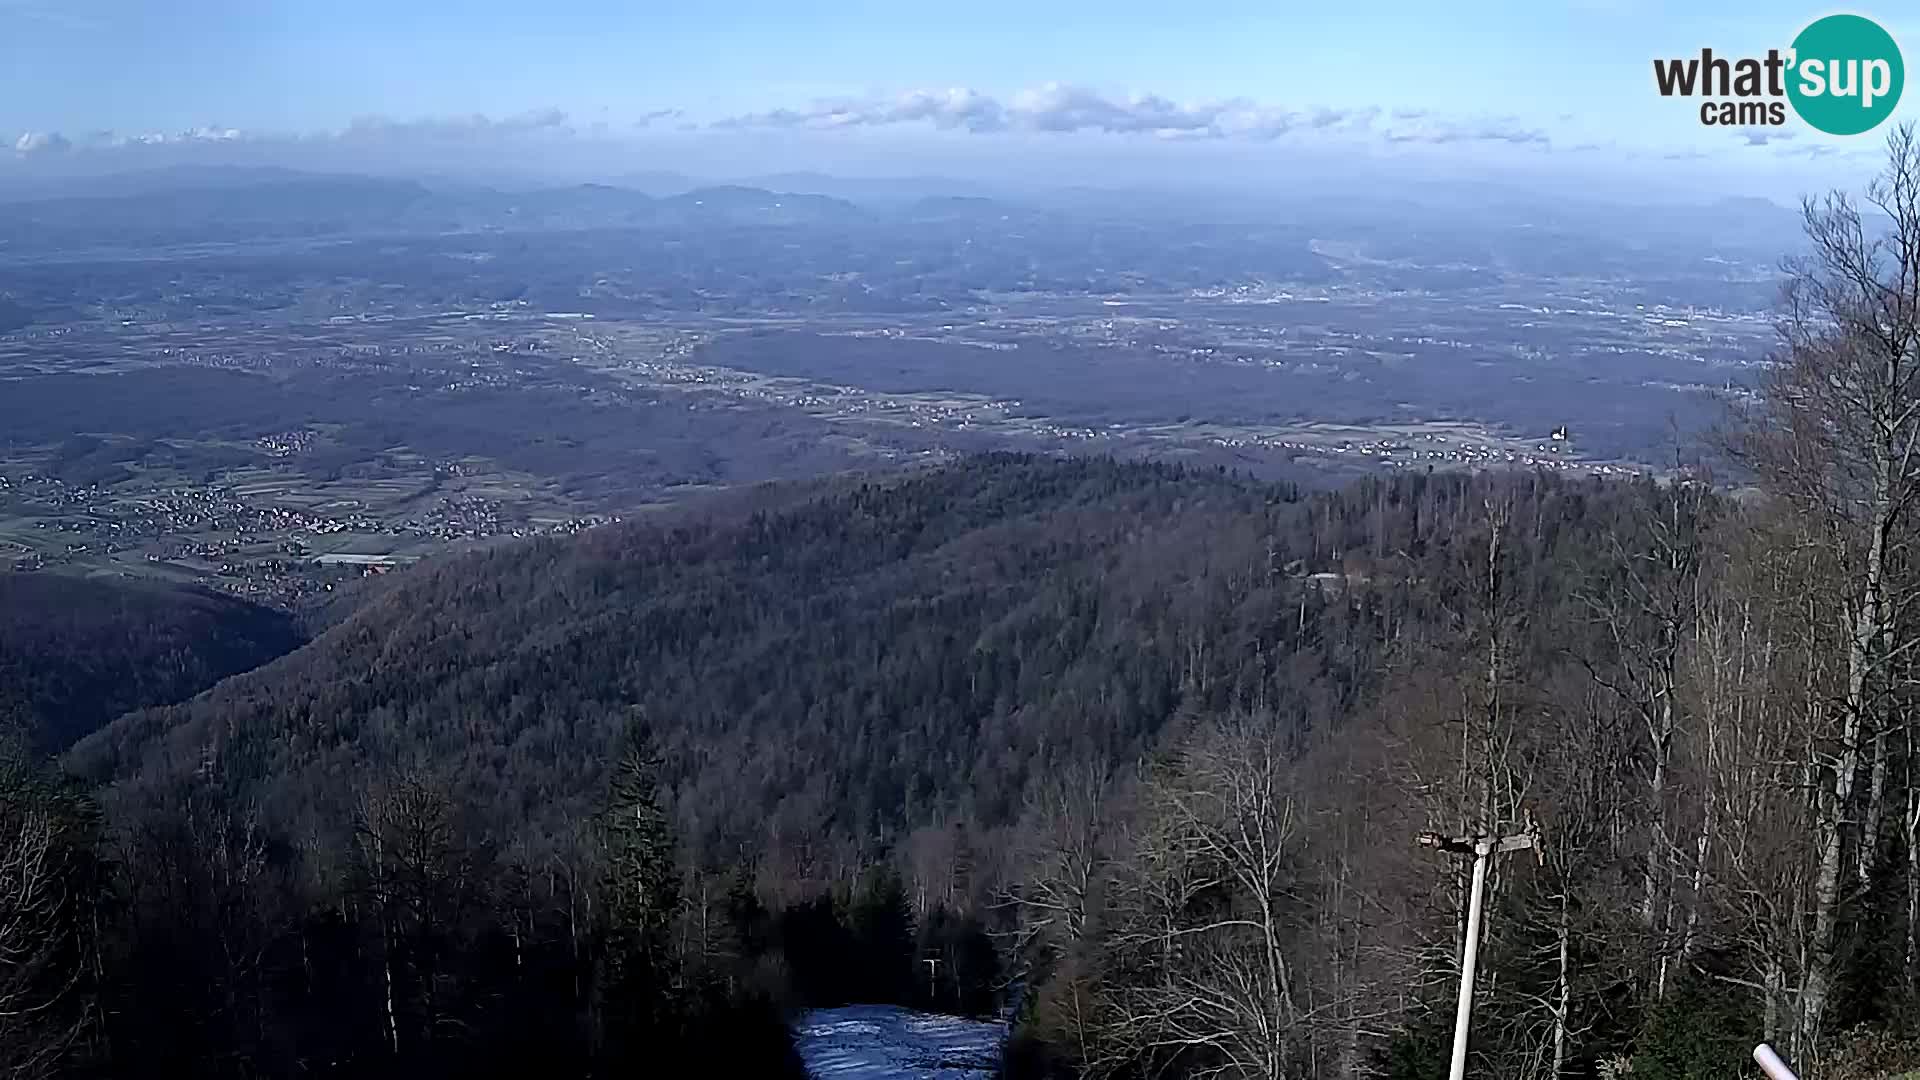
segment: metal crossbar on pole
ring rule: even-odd
[[[1461,961],[1461,974],[1449,1075],[1450,1080],[1464,1080],[1477,967],[1477,955],[1482,923],[1488,862],[1493,855],[1528,849],[1538,850],[1535,832],[1530,829],[1524,833],[1498,837],[1446,837],[1436,833],[1422,833],[1416,838],[1419,844],[1474,859]]]

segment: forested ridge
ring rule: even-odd
[[[729,987],[752,1018],[786,1005],[880,999],[979,1009],[1018,1003],[1027,1017],[1018,1049],[1030,1069],[1105,1067],[1068,1050],[1091,1036],[1060,1027],[1057,997],[1133,954],[1133,934],[1103,925],[1100,876],[1140,872],[1134,837],[1170,770],[1257,739],[1309,797],[1388,850],[1368,862],[1371,912],[1329,910],[1334,935],[1414,957],[1446,923],[1448,878],[1401,850],[1414,828],[1458,809],[1409,799],[1410,776],[1380,749],[1412,713],[1456,759],[1484,620],[1478,583],[1497,528],[1503,618],[1518,619],[1500,674],[1516,704],[1545,687],[1511,672],[1571,673],[1576,643],[1595,641],[1584,597],[1606,587],[1615,544],[1641,537],[1672,499],[1714,502],[1697,489],[1535,476],[1408,476],[1315,495],[1210,471],[1002,454],[928,471],[851,480],[794,498],[774,490],[710,512],[485,552],[406,573],[307,647],[180,706],[133,713],[79,744],[67,765],[102,790],[109,822],[124,823],[128,873],[173,875],[149,916],[171,933],[204,858],[253,858],[245,921],[207,896],[209,941],[244,932],[263,966],[231,972],[269,1022],[347,1028],[322,1040],[382,1060],[381,996],[389,930],[366,921],[367,838],[429,822],[439,857],[416,856],[407,873],[450,878],[437,930],[474,958],[493,934],[547,943],[556,981],[589,984],[604,968],[581,952],[581,912],[602,896],[609,800],[638,731],[662,848],[674,851],[669,898],[637,909],[671,941],[676,986]],[[452,1010],[477,1033],[498,970],[421,971],[414,1010]],[[322,941],[367,965],[326,995],[311,985],[287,1000],[268,991]],[[1356,853],[1302,849],[1289,891],[1322,884],[1312,862]],[[169,1035],[213,1019],[177,1014],[195,997],[175,990],[161,1008]],[[547,989],[546,1009],[592,1014],[593,993]],[[923,989],[914,960],[946,957],[951,983]],[[1346,1045],[1357,1069],[1399,1043]],[[1418,998],[1394,1007],[1403,1024],[1423,1015]],[[1088,876],[1077,887],[1049,877],[1064,865]],[[1138,1045],[1125,1052],[1144,1068],[1156,1051]],[[1048,915],[1064,894],[1086,909]],[[200,1053],[236,1036],[215,1028]]]
[[[990,456],[951,469],[854,484],[796,507],[736,519],[603,529],[576,542],[546,542],[483,553],[413,574],[306,649],[189,704],[130,717],[81,746],[72,759],[89,776],[127,776],[135,789],[212,769],[285,822],[327,817],[326,799],[342,775],[430,763],[455,780],[463,801],[497,815],[500,827],[555,827],[583,811],[633,717],[653,719],[680,801],[701,808],[694,846],[726,852],[780,835],[837,842],[848,866],[915,825],[948,814],[1001,824],[1013,817],[1031,780],[1068,761],[1129,762],[1147,748],[1183,699],[1219,707],[1277,681],[1234,653],[1268,647],[1286,561],[1313,558],[1312,511],[1289,492],[1212,474],[1093,461]],[[1326,566],[1361,528],[1323,523]]]
[[[0,724],[24,728],[38,749],[59,752],[121,713],[143,707],[181,702],[229,675],[248,670],[294,649],[304,640],[293,620],[281,613],[210,591],[126,578],[83,578],[44,573],[0,573]]]
[[[1498,1077],[1744,1077],[1753,1043],[1773,1042],[1812,1080],[1898,1076],[1920,1062],[1920,748],[1912,718],[1919,625],[1920,150],[1903,127],[1865,215],[1845,198],[1808,204],[1809,254],[1791,270],[1768,384],[1714,442],[1744,490],[1720,489],[1690,450],[1662,482],[1523,473],[1394,474],[1323,494],[1173,466],[1013,455],[743,494],[697,510],[463,556],[401,573],[304,647],[179,705],[132,712],[77,743],[53,773],[20,748],[0,764],[0,1064],[17,1074],[604,1076],[685,1063],[723,1075],[794,1075],[785,1018],[802,1006],[881,1001],[1010,1018],[1009,1077],[1433,1077],[1446,1068],[1468,863],[1414,838],[1531,836],[1534,847],[1493,861],[1468,1075]]]
[[[65,759],[73,775],[99,786],[131,923],[114,947],[133,972],[186,968],[183,956],[226,955],[239,934],[257,958],[191,992],[178,985],[99,1027],[105,1047],[166,1045],[201,1065],[293,1061],[310,1070],[319,1051],[364,1068],[400,1034],[405,1062],[406,1002],[390,1024],[379,1015],[391,929],[369,918],[370,838],[430,825],[432,859],[416,852],[407,872],[442,881],[437,929],[478,963],[494,934],[554,949],[555,980],[587,986],[603,968],[584,957],[586,911],[601,895],[610,795],[637,737],[672,851],[675,986],[731,987],[746,1009],[879,998],[985,1011],[1013,1002],[1036,973],[1016,905],[1037,811],[1062,776],[1116,776],[1228,715],[1268,715],[1298,752],[1330,738],[1377,693],[1394,642],[1445,620],[1421,583],[1451,579],[1447,552],[1475,527],[1492,492],[1508,492],[1528,509],[1527,590],[1551,589],[1560,548],[1591,549],[1634,490],[1595,482],[1414,477],[1315,496],[1220,473],[1098,460],[1000,455],[794,493],[773,489],[697,514],[479,553],[404,574],[306,647],[179,706],[133,713],[84,741]],[[461,1030],[480,1031],[498,971],[482,966],[417,977],[413,1009],[462,1011]],[[217,984],[246,1001],[243,1026],[288,1025],[325,1049],[266,1046],[205,999]],[[350,945],[335,987],[317,985],[302,956]],[[554,1014],[591,1014],[591,988],[553,995]],[[946,979],[924,987],[915,960],[946,957]],[[595,1037],[583,1036],[575,1060],[593,1061]],[[136,979],[107,993],[151,992]],[[292,963],[303,988],[286,997]]]

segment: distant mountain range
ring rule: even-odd
[[[700,188],[664,198],[629,189],[597,184],[519,192],[484,190],[438,190],[411,180],[290,174],[202,184],[195,178],[183,185],[0,203],[0,251],[60,250],[101,244],[215,243],[264,238],[429,233],[484,230],[573,229],[649,226],[713,227],[855,223],[868,219],[868,212],[840,199],[738,186]]]
[[[1413,191],[1373,194],[1294,191],[1248,194],[1076,188],[1009,196],[969,181],[930,177],[869,179],[799,172],[722,183],[663,170],[626,173],[601,182],[552,187],[493,186],[448,177],[407,178],[307,172],[275,167],[182,167],[67,179],[58,187],[0,187],[0,254],[118,245],[225,242],[265,238],[648,227],[839,226],[894,222],[998,222],[1045,218],[1132,223],[1254,224],[1413,237],[1408,231],[1461,230],[1477,234],[1537,230],[1656,245],[1673,242],[1776,253],[1793,243],[1799,229],[1795,211],[1763,199],[1635,206],[1563,200],[1532,192],[1435,184]]]
[[[416,180],[308,173],[268,168],[182,169],[87,179],[59,196],[0,201],[0,251],[58,250],[107,243],[203,243],[274,237],[496,230],[551,230],[646,227],[736,227],[770,225],[851,225],[884,220],[1005,220],[1035,212],[1029,208],[976,195],[907,195],[913,184],[882,185],[892,196],[863,204],[832,194],[744,184],[703,185],[668,193],[670,174],[635,175],[634,186],[595,183],[527,190],[432,184]],[[810,177],[791,176],[797,187],[809,186]]]

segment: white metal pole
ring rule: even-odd
[[[1488,846],[1483,842],[1477,845],[1469,900],[1468,917],[1462,953],[1461,977],[1449,1077],[1453,1080],[1464,1080],[1477,959],[1477,950],[1482,918],[1482,907],[1489,854]]]
[[[1796,1075],[1767,1043],[1761,1043],[1752,1052],[1756,1062],[1771,1080],[1798,1080]]]

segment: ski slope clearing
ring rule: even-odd
[[[987,1080],[994,1075],[1007,1029],[1003,1023],[924,1013],[893,1006],[860,1005],[807,1011],[795,1028],[798,1051],[810,1076],[818,1080]]]

